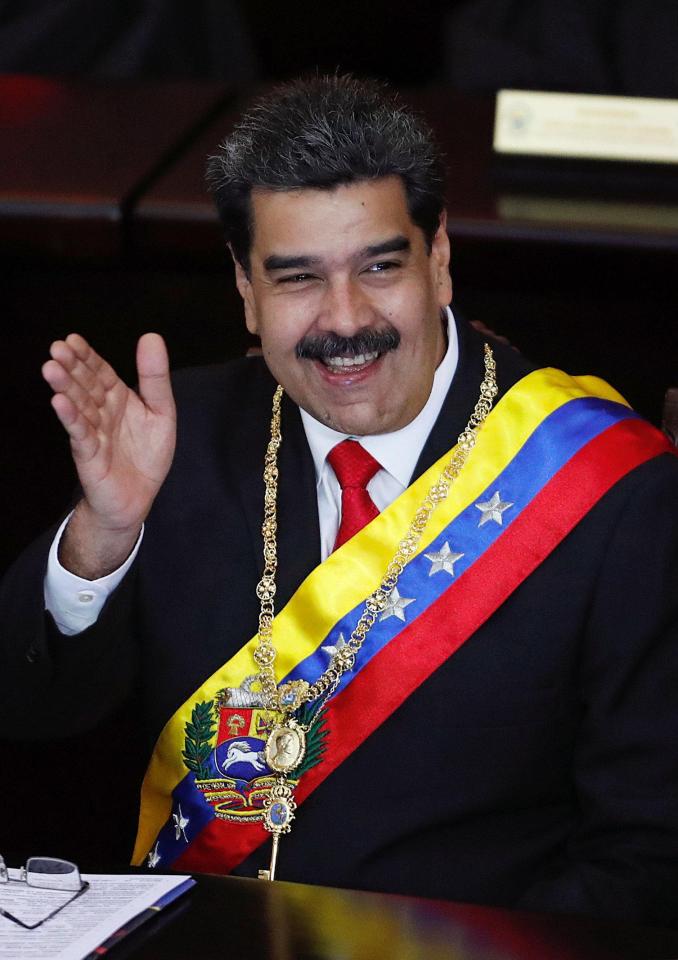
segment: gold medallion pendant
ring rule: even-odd
[[[269,768],[277,773],[288,774],[300,765],[305,755],[306,747],[306,739],[304,730],[293,720],[289,720],[285,723],[275,726],[269,736],[265,747],[265,759]]]

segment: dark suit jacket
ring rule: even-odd
[[[613,488],[542,565],[447,663],[437,671],[305,802],[281,847],[280,876],[286,879],[480,902],[669,922],[678,917],[678,462],[668,455],[639,467]],[[45,544],[38,545],[10,572],[3,589],[3,643],[12,683],[2,683],[4,730],[29,723],[15,689],[34,691],[30,723],[37,729],[74,729],[109,711],[141,676],[140,728],[154,737],[177,706],[256,631],[258,607],[253,591],[261,569],[262,461],[267,439],[273,383],[259,360],[243,360],[227,367],[207,368],[177,377],[180,418],[176,459],[150,516],[135,569],[108,603],[97,625],[75,638],[55,637],[35,601],[44,567]],[[314,469],[296,407],[284,404],[281,457],[279,609],[320,558]],[[462,327],[459,367],[445,404],[416,469],[419,474],[451,446],[473,409],[482,375],[482,339]],[[502,391],[528,370],[514,351],[500,346],[495,350]],[[267,854],[260,849],[237,871],[252,876]]]

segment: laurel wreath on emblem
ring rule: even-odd
[[[186,723],[185,728],[186,735],[182,755],[186,767],[195,774],[198,780],[210,779],[210,771],[207,762],[212,750],[212,741],[216,728],[212,701],[196,703],[192,712],[190,721]]]
[[[301,707],[297,713],[296,719],[299,724],[309,729],[306,735],[306,747],[303,762],[290,773],[296,781],[308,770],[320,762],[325,752],[326,747],[325,743],[328,733],[325,721],[325,705],[321,706],[317,703],[310,703]]]
[[[211,773],[207,762],[213,749],[212,743],[215,731],[214,701],[195,703],[190,720],[185,725],[185,740],[182,755],[186,768],[195,774],[198,780],[210,779]],[[328,732],[325,720],[325,707],[318,704],[305,704],[298,712],[296,721],[309,729],[306,735],[306,747],[303,762],[291,772],[295,780],[320,762],[325,752]]]

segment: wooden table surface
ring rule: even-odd
[[[528,914],[499,909],[277,882],[202,876],[194,889],[120,943],[112,955],[120,960],[186,960],[192,956],[204,960],[385,960],[610,960],[616,958],[665,960],[678,955],[678,932],[644,928],[568,916]]]

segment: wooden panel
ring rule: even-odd
[[[144,186],[173,157],[189,136],[226,98],[227,91],[223,84],[169,83],[103,83],[22,76],[0,76],[0,250],[16,255],[35,254],[47,256],[108,257],[120,254],[123,244],[124,209]]]
[[[202,262],[224,262],[228,256],[215,207],[205,182],[205,172],[207,159],[232,128],[239,115],[240,110],[229,108],[215,116],[185,153],[175,161],[141,198],[135,209],[131,227],[131,241],[135,255],[143,259],[174,258],[183,262],[198,259]]]
[[[546,177],[540,187],[527,191],[502,180],[492,154],[494,97],[463,94],[440,87],[404,92],[402,97],[430,122],[447,158],[448,174],[446,189],[449,233],[454,239],[478,242],[525,241],[551,245],[598,246],[608,249],[640,247],[678,251],[678,204],[655,197],[616,196],[613,181],[596,197],[588,185],[580,197],[576,191],[563,195],[562,188],[550,194]],[[143,196],[136,212],[133,234],[137,249],[146,256],[158,254],[213,256],[222,246],[215,212],[204,185],[205,160],[233,125],[239,113],[232,108],[223,112],[177,163]]]
[[[493,155],[494,96],[467,95],[437,87],[405,94],[405,98],[430,122],[446,156],[449,169],[446,188],[449,234],[454,238],[493,241],[522,241],[613,248],[640,247],[678,251],[678,204],[668,172],[648,169],[646,177],[615,164],[592,166],[581,164],[560,167],[546,160],[533,160],[527,165],[501,163]]]

